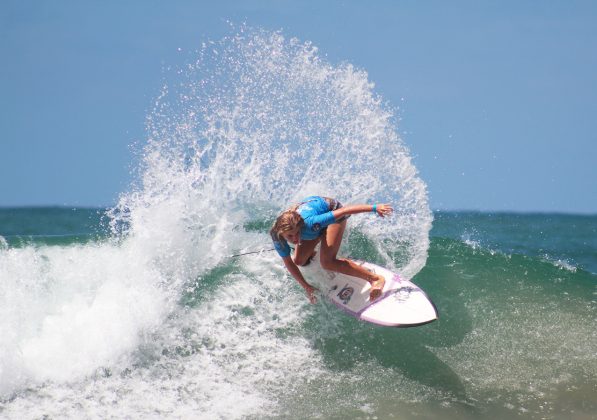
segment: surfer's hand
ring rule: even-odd
[[[376,205],[376,212],[380,217],[384,217],[390,215],[393,211],[393,207],[389,204],[378,204],[380,205]]]
[[[315,288],[311,286],[309,286],[305,288],[308,298],[311,304],[315,304],[317,302],[317,298],[315,294],[315,293],[318,289]]]

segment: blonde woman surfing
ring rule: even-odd
[[[389,215],[394,211],[390,204],[360,204],[343,206],[335,199],[318,196],[311,196],[304,199],[300,204],[296,205],[279,215],[270,232],[276,250],[282,259],[286,267],[291,274],[305,290],[311,303],[316,303],[316,298],[314,293],[316,289],[305,280],[298,266],[307,265],[315,254],[315,246],[321,242],[320,257],[321,266],[325,269],[364,279],[371,284],[370,295],[370,301],[378,298],[382,293],[385,282],[384,276],[374,274],[351,260],[337,257],[348,218],[354,214],[372,212],[379,216],[384,217]],[[288,242],[296,245],[293,257]]]

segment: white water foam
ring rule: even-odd
[[[241,28],[236,35],[202,46],[195,62],[171,74],[147,121],[148,141],[143,151],[138,183],[123,195],[111,215],[114,238],[100,243],[66,247],[33,247],[0,250],[1,302],[0,331],[3,336],[0,366],[0,391],[4,397],[4,415],[19,417],[26,412],[33,416],[90,417],[183,417],[234,418],[275,412],[278,399],[322,373],[318,353],[301,334],[304,317],[311,311],[302,292],[286,277],[278,258],[271,254],[230,262],[229,254],[269,246],[266,232],[246,232],[242,227],[246,222],[270,220],[286,206],[310,193],[338,197],[343,203],[368,202],[393,202],[397,214],[387,221],[368,215],[354,216],[349,224],[373,240],[381,257],[409,278],[425,264],[431,220],[424,183],[419,179],[405,147],[397,135],[392,114],[375,94],[366,73],[346,64],[334,67],[320,58],[312,44],[284,38],[280,33]],[[180,303],[188,295],[197,296],[194,305]]]
[[[271,259],[252,258],[244,263],[241,271],[226,275],[221,279],[228,287],[218,288],[196,308],[176,310],[123,360],[104,364],[106,368],[97,372],[88,379],[83,377],[52,378],[52,382],[32,395],[21,395],[5,411],[10,416],[26,412],[38,417],[45,415],[75,417],[79,416],[104,418],[109,416],[143,418],[166,415],[171,418],[187,418],[202,415],[208,418],[238,418],[248,415],[264,415],[275,411],[275,400],[270,396],[283,394],[293,387],[286,380],[291,377],[295,387],[304,380],[316,378],[320,373],[320,363],[305,339],[295,333],[282,335],[281,331],[298,329],[307,304],[302,293],[290,287],[282,275],[280,267],[273,265]],[[68,351],[63,351],[64,359],[68,359]],[[116,324],[116,313],[110,319]]]
[[[124,246],[101,245],[12,249],[0,253],[0,276],[2,280],[2,302],[0,308],[2,343],[0,366],[0,390],[3,394],[23,386],[48,381],[66,381],[80,378],[91,373],[99,366],[115,362],[121,355],[134,349],[139,343],[139,335],[160,323],[168,309],[167,301],[155,280],[156,276],[140,250]]]

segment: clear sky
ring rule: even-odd
[[[129,146],[144,140],[144,119],[163,83],[165,66],[181,64],[204,40],[218,40],[231,31],[227,21],[281,31],[287,36],[314,43],[332,64],[347,61],[367,71],[375,89],[389,104],[399,108],[399,132],[410,149],[422,179],[427,183],[432,209],[459,209],[597,213],[597,1],[442,1],[396,0],[376,1],[303,1],[267,0],[171,1],[1,0],[0,9],[0,206],[36,205],[100,206],[113,204],[129,184],[134,157]]]

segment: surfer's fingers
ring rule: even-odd
[[[393,210],[393,208],[391,204],[390,203],[386,203],[381,205],[383,210],[387,212],[392,212]]]
[[[310,303],[312,303],[313,304],[317,302],[317,298],[315,294],[316,290],[318,293],[319,289],[316,288],[311,286],[310,289],[306,290],[308,299],[309,299]]]
[[[392,205],[388,203],[386,204],[381,204],[378,208],[378,212],[381,217],[383,217],[387,215],[390,215],[393,211],[393,207],[391,206]]]

